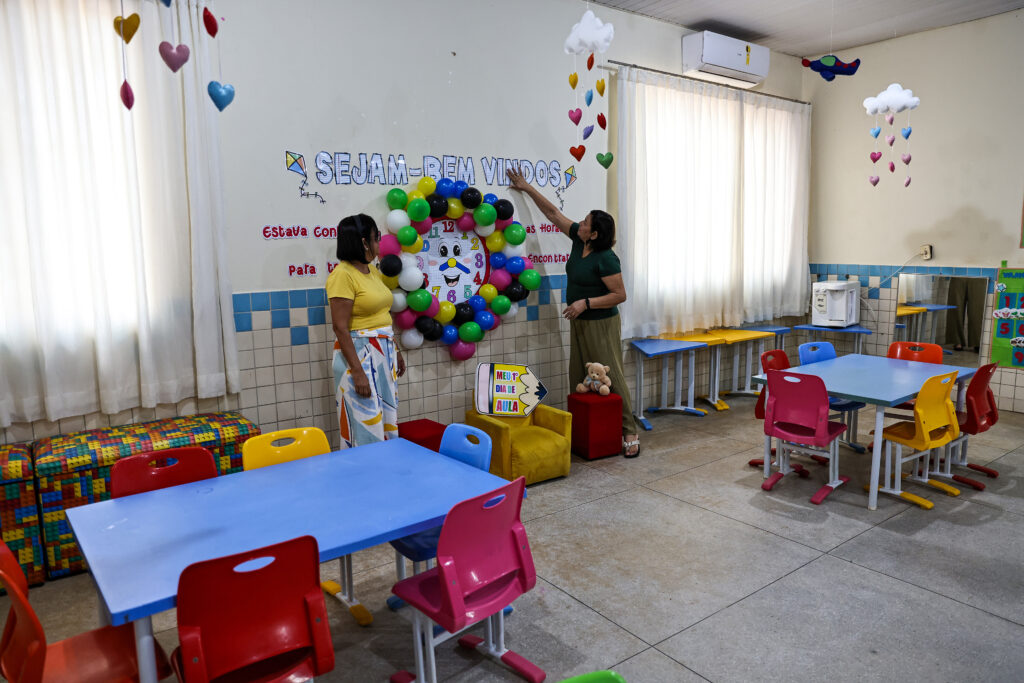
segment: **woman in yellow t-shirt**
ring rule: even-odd
[[[380,232],[372,218],[364,213],[343,218],[338,226],[337,251],[338,264],[328,276],[326,287],[336,339],[333,357],[333,371],[342,448],[363,445],[397,437],[397,378],[405,373],[405,362],[395,342],[390,311],[393,296],[372,263],[378,256]]]

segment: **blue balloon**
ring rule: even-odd
[[[516,256],[508,259],[505,267],[508,272],[513,275],[517,275],[525,269],[525,260],[521,257]]]
[[[474,319],[475,321],[483,330],[488,331],[492,328],[495,322],[494,314],[487,310],[481,310],[476,313]]]
[[[490,257],[490,264],[492,268],[499,269],[504,267],[507,259],[504,253],[500,252],[493,252]]]
[[[449,324],[444,326],[441,338],[441,340],[444,344],[449,345],[453,344],[459,339],[458,328],[453,325]]]
[[[484,195],[483,202],[493,205],[498,199],[496,195],[492,193],[487,193],[489,194]]]
[[[459,180],[454,183],[452,194],[450,196],[457,198],[461,198],[462,193],[470,186],[464,181]]]
[[[436,182],[436,193],[444,197],[452,197],[455,182],[448,178],[442,178]]]
[[[476,312],[484,311],[487,307],[487,302],[482,296],[478,295],[474,295],[468,299],[468,303],[472,309]]]

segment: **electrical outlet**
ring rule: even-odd
[[[930,260],[932,257],[932,245],[927,244],[921,246],[919,252],[923,260]]]

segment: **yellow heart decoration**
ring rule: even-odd
[[[129,43],[137,31],[140,25],[140,17],[136,12],[125,19],[121,16],[114,17],[114,29],[117,34],[122,37],[125,43]]]
[[[569,75],[569,83],[572,89],[575,89],[578,83],[578,75],[575,71]]]
[[[596,81],[595,86],[600,96],[604,96],[605,87],[605,83],[604,79],[600,79]]]

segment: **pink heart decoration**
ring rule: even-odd
[[[580,108],[576,108],[576,109],[568,111],[568,116],[572,122],[576,125],[578,125],[580,121],[582,116],[582,112]]]
[[[869,156],[872,162],[875,163],[881,158],[882,154],[879,152],[872,152]]]
[[[869,176],[868,180],[872,186],[876,186],[877,185],[879,181],[879,177],[877,176]]]
[[[904,154],[901,156],[901,160],[902,160],[904,164],[909,165],[909,162],[910,164],[912,158],[911,154],[907,153],[909,154]]]
[[[172,46],[168,41],[162,41],[158,48],[160,55],[171,71],[176,73],[187,61],[190,55],[190,50],[186,45],[180,44],[176,47]]]
[[[894,173],[895,171],[895,166],[894,162],[890,161],[889,164],[889,169],[891,173]]]
[[[890,113],[886,116],[886,120],[889,125],[892,125],[894,120],[894,115]]]
[[[894,142],[896,136],[890,135],[886,137],[886,141],[889,146],[892,146]]]
[[[132,109],[135,100],[133,91],[127,80],[124,80],[120,90],[120,97],[124,105],[128,110]]]
[[[904,183],[904,186],[907,187],[911,184],[911,177],[907,176]]]

